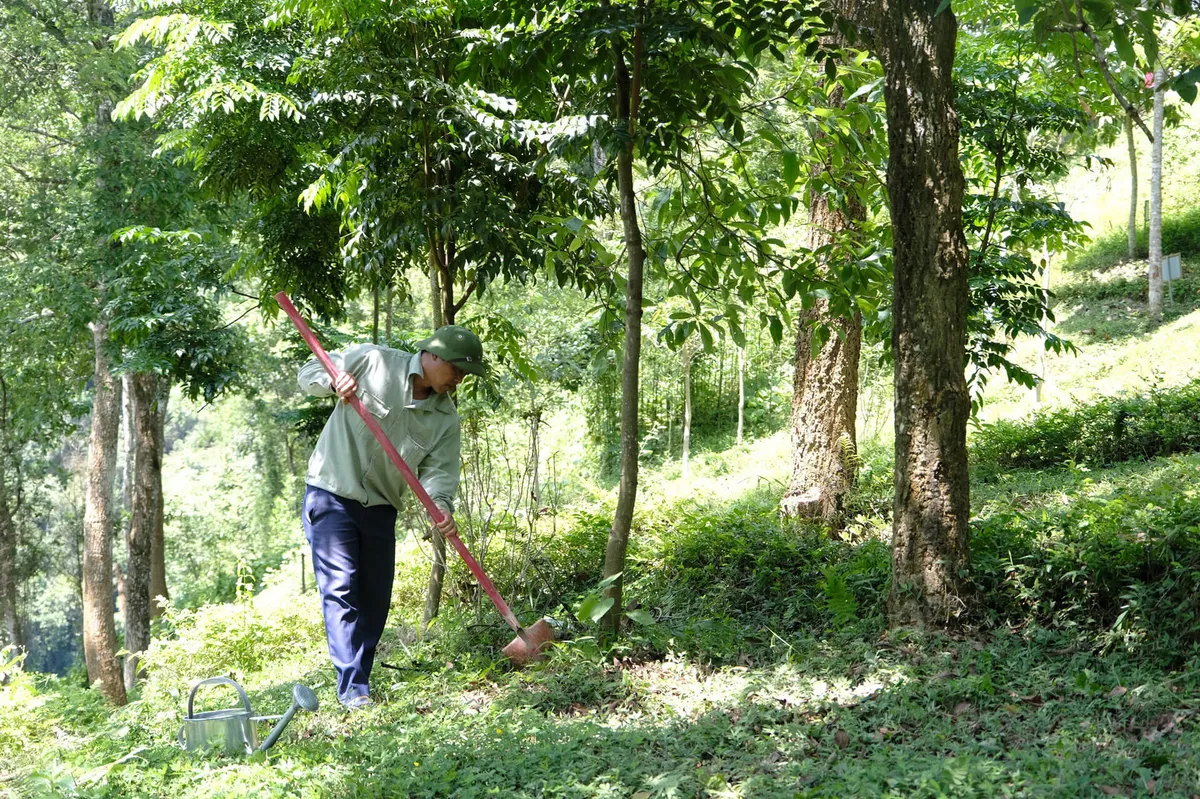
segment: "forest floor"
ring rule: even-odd
[[[376,668],[376,708],[349,714],[336,704],[314,596],[281,579],[256,597],[175,617],[176,636],[153,652],[151,677],[137,700],[115,712],[76,681],[15,671],[0,692],[0,791],[32,796],[222,797],[563,796],[581,797],[802,796],[1196,796],[1200,787],[1200,662],[1163,653],[1160,632],[1133,625],[1115,635],[1090,635],[1076,628],[984,619],[955,636],[888,630],[865,607],[810,630],[789,623],[786,612],[742,613],[684,620],[662,617],[658,650],[639,646],[603,655],[585,633],[557,647],[547,662],[522,672],[511,672],[487,646],[459,646],[453,633],[407,647],[403,625],[390,629],[381,658],[404,670]],[[985,527],[1014,513],[1035,521],[1085,502],[1148,519],[1166,490],[1179,494],[1174,520],[1200,525],[1200,456],[1182,456],[1107,470],[1017,473],[975,490],[976,518]],[[316,714],[300,713],[272,751],[247,757],[187,754],[174,743],[192,678],[232,673],[247,687],[256,713],[283,712],[292,680],[314,685],[323,705]],[[233,698],[210,688],[196,707],[227,707]],[[1165,515],[1144,529],[1168,533]],[[725,586],[730,574],[705,577]]]

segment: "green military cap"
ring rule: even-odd
[[[440,328],[431,336],[417,343],[417,348],[435,355],[451,363],[466,372],[482,376],[486,374],[486,368],[481,341],[476,334],[464,327],[456,325],[448,325]]]

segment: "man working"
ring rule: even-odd
[[[390,606],[395,561],[395,522],[407,485],[361,418],[345,403],[357,394],[446,517],[438,528],[443,535],[458,534],[452,508],[459,484],[460,428],[456,407],[448,395],[468,374],[485,374],[482,346],[476,334],[460,326],[444,326],[416,345],[416,354],[374,345],[357,345],[329,356],[342,372],[334,383],[314,357],[297,374],[301,389],[314,396],[327,397],[336,394],[341,400],[327,421],[309,461],[302,518],[320,594],[330,656],[338,676],[338,699],[351,710],[370,706],[369,679],[379,638],[384,630]]]

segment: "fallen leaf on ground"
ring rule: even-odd
[[[844,731],[839,729],[835,732],[834,739],[836,744],[839,748],[844,749],[848,747],[850,743],[849,735]]]
[[[1111,690],[1108,695],[1109,698],[1117,698],[1123,695],[1129,691],[1125,686],[1118,685]]]

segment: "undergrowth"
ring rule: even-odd
[[[115,710],[75,681],[25,672],[16,658],[0,664],[8,682],[0,687],[0,790],[45,797],[637,797],[962,797],[1191,796],[1200,780],[1197,596],[1200,588],[1200,454],[1100,469],[1006,470],[975,489],[969,624],[953,635],[886,629],[889,552],[879,524],[860,524],[844,536],[778,519],[776,490],[759,489],[734,499],[646,504],[636,520],[626,585],[626,636],[613,647],[582,609],[597,589],[588,576],[606,541],[605,514],[576,514],[538,562],[542,609],[559,616],[561,638],[543,664],[513,672],[497,651],[512,635],[459,587],[423,638],[409,626],[418,609],[401,604],[384,639],[372,685],[377,708],[349,715],[337,706],[314,594],[281,582],[232,604],[168,613],[167,631],[147,657],[148,678],[129,706]],[[323,704],[316,714],[299,714],[273,751],[244,757],[183,752],[175,742],[191,679],[230,673],[246,686],[256,713],[281,713],[293,681],[313,686]],[[863,480],[849,505],[858,519],[878,508],[889,483],[881,465]],[[233,704],[211,693],[204,708]]]
[[[1200,449],[1200,379],[1168,390],[1154,385],[1144,393],[1101,398],[1088,404],[1038,411],[1023,421],[999,421],[983,426],[971,439],[972,465],[978,478],[987,479],[999,470],[1019,468],[1050,468],[1069,463],[1102,466],[1135,459],[1140,460]]]
[[[1128,242],[1126,229],[1122,228],[1112,230],[1096,238],[1090,246],[1069,258],[1066,269],[1072,272],[1082,272],[1108,268],[1128,258]],[[1162,220],[1162,250],[1163,254],[1180,253],[1185,255],[1200,253],[1200,207],[1194,206],[1182,212],[1165,215]],[[1147,232],[1139,225],[1137,257],[1145,259],[1148,251]]]

